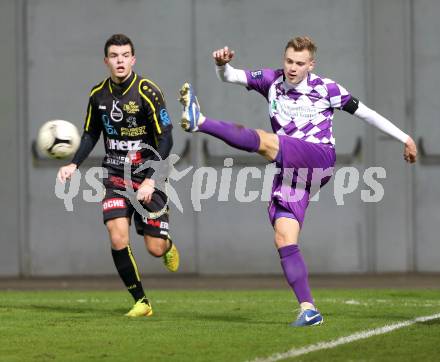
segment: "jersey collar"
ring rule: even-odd
[[[118,84],[117,84],[110,79],[112,78],[109,78],[109,89],[111,94],[113,94],[118,97],[123,96],[126,94],[133,85],[137,78],[137,74],[133,72],[132,72],[129,78],[122,83]]]
[[[288,91],[292,89],[301,89],[309,84],[310,73],[307,74],[307,75],[300,83],[296,84],[292,84],[287,81],[285,76],[283,72],[283,86],[286,91]]]

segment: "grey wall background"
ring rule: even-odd
[[[238,121],[249,126],[269,129],[265,100],[258,95],[217,81],[211,57],[212,50],[227,44],[238,52],[234,66],[245,68],[280,67],[285,42],[292,36],[309,33],[318,43],[318,62],[315,72],[337,80],[359,98],[424,143],[426,152],[415,167],[403,163],[401,145],[343,112],[335,114],[335,129],[339,167],[354,166],[362,176],[359,188],[345,198],[345,206],[336,206],[332,182],[322,190],[319,202],[311,202],[301,238],[302,248],[312,273],[341,273],[427,271],[440,271],[440,245],[436,229],[440,221],[438,180],[440,175],[437,139],[440,135],[437,109],[440,54],[438,17],[440,5],[436,0],[331,0],[326,1],[194,0],[137,1],[131,0],[62,1],[50,0],[1,0],[0,5],[0,29],[3,34],[1,72],[5,86],[1,87],[0,158],[4,165],[0,227],[0,276],[92,275],[114,273],[106,231],[101,222],[100,203],[85,203],[80,196],[73,200],[74,212],[66,211],[62,201],[54,196],[55,175],[60,163],[35,160],[30,153],[31,145],[41,124],[50,119],[67,119],[82,128],[89,88],[107,76],[102,60],[103,44],[110,34],[121,32],[128,34],[135,43],[138,61],[136,71],[154,80],[163,88],[175,126],[175,153],[181,155],[187,145],[189,151],[177,168],[209,166],[220,179],[224,167],[202,153],[205,141],[212,156],[240,158],[255,165],[257,157],[238,152],[213,139],[198,135],[189,139],[178,127],[180,108],[176,100],[178,87],[189,79],[197,87],[203,111],[213,117]],[[218,201],[218,184],[214,197],[202,202],[202,212],[192,211],[190,187],[203,181],[190,174],[174,185],[182,202],[184,213],[173,208],[171,218],[172,234],[182,253],[182,273],[213,274],[240,274],[281,273],[265,203],[258,199],[250,203],[237,202],[232,187],[228,201]],[[363,171],[370,166],[383,166],[388,177],[381,181],[386,192],[380,203],[361,202],[361,189],[369,190],[362,180]],[[133,234],[132,242],[141,272],[158,274],[165,273],[160,261],[147,255],[140,238]],[[261,190],[263,181],[262,177],[247,182],[247,190]],[[356,158],[351,157],[358,141],[362,149]],[[93,155],[102,156],[102,145],[97,145]],[[233,167],[232,182],[242,167]],[[82,180],[81,192],[91,188]],[[256,163],[257,168],[264,174],[265,165]]]

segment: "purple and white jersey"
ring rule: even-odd
[[[334,146],[335,142],[332,130],[332,123],[334,108],[341,109],[352,97],[345,88],[328,78],[322,78],[310,72],[305,80],[296,85],[292,85],[285,81],[282,69],[263,69],[255,71],[245,70],[249,90],[255,90],[264,96],[268,100],[270,118],[273,131],[279,135],[285,135],[318,144],[330,144]]]

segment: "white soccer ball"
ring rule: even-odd
[[[52,120],[43,124],[39,130],[37,138],[37,146],[39,151],[51,158],[60,159],[66,158],[74,154],[78,148],[80,143],[80,135],[76,126],[68,121],[62,120]]]

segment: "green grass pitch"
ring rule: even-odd
[[[322,326],[307,328],[294,328],[287,326],[296,316],[294,300],[290,290],[224,291],[155,290],[148,292],[155,312],[152,318],[128,319],[123,315],[133,304],[126,292],[55,291],[27,292],[0,291],[0,361],[208,361],[251,361],[257,358],[265,359],[275,354],[335,339],[355,333],[424,316],[440,313],[440,290],[330,290],[316,289],[313,295],[326,320]],[[388,333],[287,359],[297,361],[440,361],[440,318],[422,323],[417,323]]]

